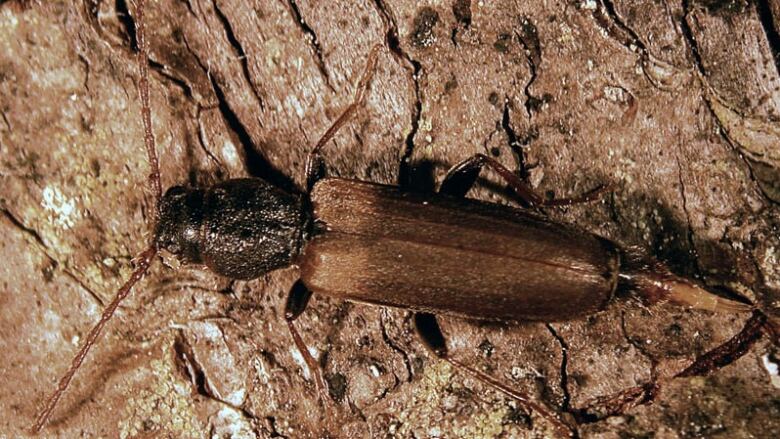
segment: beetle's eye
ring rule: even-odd
[[[179,196],[185,193],[186,189],[182,186],[172,186],[166,191],[165,196],[166,197],[174,197]]]

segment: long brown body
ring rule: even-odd
[[[618,281],[619,253],[611,242],[575,227],[553,222],[527,212],[494,204],[442,196],[402,192],[396,187],[328,177],[316,183],[311,197],[318,234],[305,245],[298,261],[303,283],[315,293],[355,301],[486,320],[527,320],[556,321],[591,314],[602,309],[612,297]]]

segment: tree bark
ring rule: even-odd
[[[544,210],[554,220],[575,223],[621,244],[642,248],[680,274],[747,299],[772,318],[780,318],[780,75],[780,5],[774,1],[578,1],[566,2],[302,1],[158,0],[146,5],[153,119],[165,188],[177,184],[204,186],[233,177],[258,176],[291,191],[303,188],[303,160],[313,144],[350,101],[371,47],[384,46],[365,106],[325,150],[328,174],[432,192],[450,165],[476,153],[490,154],[548,195],[575,196],[606,182],[614,186],[602,202]],[[199,267],[175,267],[158,262],[113,319],[43,431],[50,437],[317,437],[325,430],[344,437],[546,437],[554,432],[543,418],[431,356],[415,338],[408,312],[347,303],[316,296],[296,325],[321,362],[336,409],[325,411],[283,321],[284,297],[298,274],[293,267],[247,283],[223,279]],[[151,238],[153,199],[146,186],[149,169],[143,145],[134,26],[136,2],[87,0],[39,2],[0,1],[0,256],[0,346],[3,350],[0,435],[22,435],[104,306],[132,269],[131,260]],[[452,355],[578,420],[582,437],[780,437],[780,396],[776,349],[764,336],[740,360],[704,376],[670,379],[695,359],[738,333],[749,316],[690,311],[666,305],[648,308],[627,300],[587,319],[562,323],[489,325],[442,317]],[[517,204],[499,179],[487,173],[469,196],[503,204]],[[644,386],[655,376],[662,378],[660,389],[648,405],[604,398]]]

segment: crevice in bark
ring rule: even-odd
[[[209,75],[218,103],[218,107],[229,130],[235,135],[242,147],[246,158],[246,169],[249,174],[254,177],[261,178],[278,187],[289,192],[297,192],[295,185],[288,177],[271,166],[265,157],[255,149],[252,139],[247,129],[232,109],[226,99],[224,93],[217,80],[213,75]]]
[[[772,56],[773,56],[777,72],[780,73],[780,35],[777,30],[772,12],[771,6],[767,0],[758,0],[756,3],[756,10],[768,42]]]
[[[287,0],[286,3],[293,17],[296,24],[306,37],[305,39],[309,42],[312,51],[314,55],[316,65],[325,82],[326,86],[329,88],[335,93],[336,91],[330,81],[330,77],[324,61],[322,48],[319,43],[318,37],[314,31],[304,18],[295,0]]]
[[[191,345],[181,330],[178,330],[173,346],[175,363],[179,372],[190,382],[194,391],[199,395],[239,412],[244,417],[251,420],[257,420],[256,415],[252,413],[244,407],[236,405],[226,401],[220,397],[212,390],[207,376],[202,366],[197,360]]]
[[[226,36],[236,56],[239,60],[241,64],[243,74],[247,82],[248,87],[252,92],[257,101],[261,111],[265,111],[265,105],[253,81],[249,70],[248,59],[242,45],[237,38],[233,28],[227,17],[219,7],[216,0],[213,0],[213,4],[216,15],[217,16],[225,31]]]
[[[706,78],[706,71],[703,65],[702,59],[699,51],[698,44],[693,34],[693,31],[688,20],[692,11],[691,12],[690,0],[683,0],[682,4],[683,8],[683,15],[681,19],[681,29],[683,33],[684,39],[690,49],[696,69],[702,76]]]
[[[540,99],[530,93],[530,88],[536,80],[538,67],[541,63],[541,46],[537,28],[529,18],[523,17],[520,22],[520,28],[514,32],[523,48],[531,73],[531,77],[524,87],[524,94],[526,98],[525,105],[526,111],[529,118],[533,116],[533,111],[537,110],[541,103]]]
[[[402,189],[413,190],[414,188],[410,187],[413,180],[412,173],[411,157],[415,149],[414,139],[418,131],[422,108],[422,103],[419,79],[422,72],[422,67],[421,63],[414,59],[406,52],[401,48],[397,25],[394,16],[383,0],[375,0],[375,5],[381,16],[386,29],[385,39],[389,48],[396,58],[401,59],[411,70],[415,93],[415,100],[414,109],[411,122],[412,128],[405,141],[405,148],[401,159],[398,177],[398,184]]]
[[[614,39],[631,52],[637,53],[643,57],[647,56],[646,48],[643,42],[639,38],[635,31],[626,25],[619,16],[616,11],[612,2],[604,0],[593,10],[592,15],[596,22],[610,38]]]
[[[561,403],[561,410],[565,412],[571,413],[571,397],[568,385],[568,353],[569,347],[565,340],[560,336],[552,325],[548,323],[545,325],[548,330],[560,345],[562,356],[560,368],[560,384],[563,394],[563,399]]]
[[[116,0],[115,5],[116,13],[120,23],[123,25],[125,33],[128,35],[130,47],[134,53],[138,53],[138,48],[135,24],[135,19],[131,16],[126,0]]]
[[[699,262],[698,253],[695,245],[694,236],[694,231],[691,222],[692,217],[688,207],[688,202],[686,194],[686,187],[683,178],[683,168],[679,156],[675,157],[677,164],[678,183],[680,187],[681,207],[685,216],[686,240],[689,248],[691,264],[691,268],[693,268],[695,276],[701,278],[703,271]]]
[[[12,225],[29,238],[38,246],[40,250],[54,266],[55,268],[61,265],[58,260],[51,255],[48,251],[49,247],[45,242],[40,234],[35,230],[27,226],[12,213],[4,207],[0,207],[0,211]],[[66,276],[78,284],[82,288],[103,308],[105,304],[101,297],[82,280],[71,271],[63,266],[62,271]]]
[[[511,124],[509,109],[509,102],[505,102],[502,115],[501,126],[507,137],[508,145],[516,161],[520,178],[527,180],[529,176],[529,168],[527,164],[525,153],[525,147],[536,137],[531,134],[522,139],[518,136]]]
[[[217,168],[219,172],[224,173],[224,167],[222,163],[216,155],[209,149],[210,147],[201,118],[201,114],[203,110],[208,108],[199,106],[197,109],[197,113],[195,118],[197,121],[198,127],[197,134],[198,142],[201,148],[204,153],[209,159]]]
[[[384,342],[394,351],[401,355],[407,372],[406,382],[411,382],[413,375],[413,369],[407,352],[399,347],[395,341],[391,338],[387,332],[386,326],[384,321],[387,311],[384,307],[380,312],[380,328]]]
[[[3,121],[6,126],[9,133],[13,132],[12,126],[9,120],[5,111],[0,110],[0,115]]]
[[[695,68],[699,74],[700,80],[704,88],[704,101],[715,125],[718,129],[718,133],[728,146],[745,165],[747,169],[750,180],[767,201],[773,202],[771,197],[766,193],[755,177],[753,169],[749,161],[740,151],[740,148],[731,139],[715,113],[710,102],[706,95],[708,85],[706,81],[707,76],[695,37],[688,21],[688,18],[691,12],[690,0],[683,0],[683,16],[681,19],[681,28],[686,44],[690,49]]]
[[[457,0],[453,2],[452,11],[458,24],[458,25],[452,28],[450,39],[454,46],[458,47],[457,34],[460,29],[469,29],[472,21],[471,0]]]
[[[608,16],[611,20],[619,29],[627,34],[630,38],[630,44],[633,44],[644,54],[648,53],[646,47],[639,37],[637,33],[622,20],[616,10],[614,4],[611,0],[602,0],[603,6]],[[626,44],[627,48],[631,49],[628,44]]]
[[[150,69],[169,81],[177,87],[181,89],[187,98],[192,98],[193,96],[191,87],[183,80],[175,76],[168,72],[165,65],[153,60],[149,57],[148,61]]]

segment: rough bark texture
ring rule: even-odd
[[[411,190],[431,190],[449,166],[477,152],[490,154],[528,178],[538,190],[562,196],[581,193],[603,182],[614,182],[614,192],[599,203],[546,211],[551,217],[577,224],[622,243],[644,247],[679,273],[740,293],[771,315],[780,316],[780,149],[779,6],[777,1],[553,1],[549,2],[393,1],[307,1],[157,0],[147,6],[153,113],[165,187],[175,184],[207,185],[231,177],[257,175],[290,190],[301,186],[303,159],[310,146],[350,100],[370,47],[385,44],[365,110],[339,134],[326,153],[331,174],[402,185]],[[114,290],[128,275],[132,258],[149,239],[151,198],[144,187],[149,169],[143,147],[135,61],[134,2],[87,0],[34,2],[0,1],[0,348],[6,358],[0,363],[0,436],[21,436]],[[298,274],[292,267],[251,282],[229,282],[194,266],[175,270],[159,263],[122,307],[61,402],[43,435],[54,437],[316,437],[326,416],[282,320],[283,298]],[[441,319],[454,356],[559,409],[580,414],[583,437],[780,437],[780,392],[767,369],[778,352],[763,338],[745,356],[711,375],[666,381],[653,402],[611,416],[601,398],[648,382],[653,366],[658,376],[669,377],[738,331],[748,316],[687,311],[668,306],[646,309],[631,301],[584,320],[558,324],[486,325],[450,318]],[[316,298],[297,324],[320,358],[341,416],[339,434],[350,437],[544,437],[551,427],[503,396],[430,356],[414,337],[408,313]],[[471,196],[512,205],[503,185],[489,175]],[[399,39],[384,40],[386,25]]]

